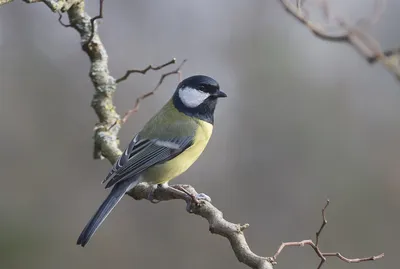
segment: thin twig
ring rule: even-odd
[[[59,18],[58,20],[61,25],[67,28],[69,27],[73,27],[69,24],[65,24],[62,20],[62,13],[59,11],[58,10]]]
[[[319,240],[320,235],[323,229],[327,223],[327,220],[325,215],[325,211],[328,206],[330,201],[329,200],[328,198],[326,204],[322,210],[322,223],[319,230],[316,233],[316,241],[315,245],[318,246]]]
[[[396,55],[400,55],[400,48],[396,48],[394,49],[390,49],[383,52],[383,55],[387,57],[396,56]],[[379,60],[379,56],[375,55],[372,57],[368,57],[367,59],[369,63],[374,63]]]
[[[159,81],[158,82],[154,89],[144,94],[137,98],[134,107],[126,112],[123,117],[121,121],[122,124],[126,122],[129,117],[134,113],[136,113],[139,109],[141,101],[152,95],[154,95],[163,82],[165,78],[169,76],[174,74],[178,74],[179,78],[180,81],[181,79],[181,69],[187,60],[186,59],[182,61],[182,62],[175,70],[162,74]]]
[[[117,136],[120,126],[111,132],[106,127],[120,116],[115,111],[112,101],[112,96],[115,91],[116,87],[115,79],[109,74],[108,65],[108,56],[100,38],[96,35],[97,52],[83,48],[88,55],[91,63],[90,77],[95,88],[95,92],[92,102],[92,106],[96,113],[99,119],[99,123],[96,127],[95,136],[95,143],[99,145],[98,151],[113,164],[122,153],[118,147]],[[228,239],[235,254],[238,260],[252,268],[259,269],[272,269],[272,263],[276,263],[276,258],[285,246],[281,246],[279,251],[271,258],[259,256],[252,252],[246,241],[243,231],[248,225],[242,225],[229,222],[223,218],[223,213],[214,206],[209,201],[202,201],[199,206],[194,203],[190,203],[188,211],[207,219],[210,232],[224,237]],[[84,10],[84,4],[82,0],[69,1],[63,0],[56,1],[50,0],[43,0],[50,9],[54,11],[67,11],[71,25],[75,29],[79,32],[82,44],[86,39],[86,44],[92,43],[94,37],[97,33],[94,26],[95,19],[90,17]],[[170,188],[159,188],[154,191],[153,186],[145,183],[141,183],[131,190],[128,194],[135,199],[148,199],[153,192],[153,198],[160,201],[164,201],[174,199],[181,199],[186,201],[188,197],[177,196],[177,193],[169,192]],[[344,257],[339,253],[325,253],[326,256],[336,256],[344,261],[353,262],[357,262],[382,258],[383,254],[372,257],[357,259],[349,259]],[[184,60],[177,69],[163,75],[153,92],[154,93],[166,77],[173,74],[178,74],[181,81],[181,74],[180,69],[185,62]],[[196,196],[197,192],[191,187],[187,185],[182,185],[191,193]],[[100,0],[100,12],[101,16],[96,16],[102,19],[102,4],[103,0]],[[292,242],[292,244],[305,245],[307,240],[300,242]],[[144,96],[138,99],[138,103],[148,96]],[[320,256],[325,256],[319,250]],[[88,43],[87,40],[88,35],[90,37]],[[290,245],[290,242],[285,244]]]
[[[86,47],[87,45],[87,48],[92,41],[94,37],[95,33],[95,21],[103,18],[103,6],[104,0],[100,0],[99,10],[99,14],[91,19],[90,21],[91,25],[91,32],[90,36],[88,40],[85,44]]]
[[[340,18],[336,18],[336,19],[340,26],[348,32],[348,41],[363,57],[367,59],[373,55],[380,56],[382,55],[382,50],[381,50],[379,42],[368,33],[369,32],[364,31],[358,27],[349,25],[345,20]]]
[[[381,17],[386,7],[386,0],[375,0],[374,10],[371,16],[363,18],[353,25],[351,25],[342,18],[337,16],[333,16],[329,10],[328,4],[327,0],[320,0],[324,2],[321,7],[324,13],[336,19],[338,25],[343,31],[339,33],[332,33],[326,30],[326,27],[324,27],[319,24],[308,19],[308,12],[304,7],[305,0],[279,0],[287,11],[295,18],[308,28],[318,37],[325,40],[339,42],[346,42],[352,46],[370,63],[381,62],[387,70],[394,74],[400,81],[400,54],[391,54],[391,56],[387,56],[388,53],[383,52],[378,41],[365,31],[365,29],[361,29],[363,25],[369,26],[377,23]]]
[[[372,256],[363,258],[347,258],[338,252],[332,253],[325,253],[320,250],[318,245],[319,237],[323,229],[327,223],[325,212],[330,202],[327,200],[326,204],[322,210],[322,216],[323,220],[322,224],[320,228],[316,234],[316,243],[309,239],[308,240],[304,240],[297,242],[283,242],[279,247],[274,256],[269,258],[272,264],[276,264],[277,257],[278,257],[285,247],[289,247],[293,246],[300,247],[308,245],[314,250],[317,255],[321,260],[317,268],[320,269],[322,265],[326,262],[326,257],[337,257],[341,260],[348,263],[356,263],[368,261],[373,261],[384,257],[384,253],[380,254],[376,256]]]
[[[332,256],[337,257],[341,260],[348,263],[358,263],[368,261],[373,261],[384,257],[384,253],[379,254],[379,255],[367,257],[361,258],[352,258],[354,259],[344,257],[343,255],[338,252],[336,253],[322,253],[324,257],[328,257]]]
[[[302,23],[306,25],[313,33],[322,39],[332,41],[337,41],[339,42],[347,40],[348,36],[347,37],[347,32],[334,33],[330,33],[326,31],[326,29],[317,23],[310,21],[307,16],[308,12],[303,8],[304,1],[296,0],[296,4],[294,4],[289,0],[279,0],[288,12]]]
[[[153,71],[159,70],[165,67],[176,63],[176,58],[174,58],[168,62],[158,66],[155,66],[155,67],[151,65],[147,66],[145,69],[139,70],[137,69],[127,70],[125,75],[120,78],[116,79],[116,83],[119,83],[127,79],[129,76],[130,75],[134,73],[146,74],[148,70],[155,70]]]
[[[243,232],[250,225],[246,224],[243,225],[227,221],[224,217],[222,212],[209,201],[201,199],[200,200],[198,205],[194,200],[186,198],[188,197],[186,193],[182,191],[181,192],[171,191],[174,189],[179,189],[184,188],[190,196],[201,197],[191,185],[181,184],[171,185],[170,188],[154,188],[153,186],[147,183],[140,183],[127,194],[138,201],[144,199],[149,200],[149,197],[158,201],[166,201],[176,199],[184,200],[187,203],[186,208],[187,212],[200,216],[208,221],[209,227],[209,231],[213,234],[219,235],[228,239],[235,255],[239,261],[254,269],[274,269],[268,257],[263,257],[256,254],[250,249]]]

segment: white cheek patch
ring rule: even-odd
[[[207,93],[188,87],[186,87],[179,90],[179,97],[184,105],[188,107],[193,108],[198,106],[204,102],[210,95],[211,94]]]

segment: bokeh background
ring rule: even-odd
[[[189,59],[183,70],[184,77],[199,73],[214,76],[230,97],[221,101],[216,112],[216,128],[209,146],[197,163],[174,182],[190,183],[200,192],[207,193],[230,221],[251,224],[245,233],[253,251],[259,255],[272,256],[282,241],[296,241],[313,237],[321,222],[321,209],[328,197],[332,202],[327,212],[329,224],[323,234],[321,246],[324,251],[339,251],[349,257],[368,256],[385,252],[384,260],[350,265],[331,257],[325,268],[398,268],[400,205],[400,83],[380,65],[370,65],[349,45],[319,40],[285,12],[278,0],[222,0],[186,1],[182,0],[128,1],[105,1],[105,17],[100,26],[100,34],[108,51],[112,76],[119,77],[128,69],[163,63],[175,56],[178,60]],[[60,26],[56,15],[43,4],[29,5],[16,1],[0,8],[0,165],[1,177],[0,200],[0,269],[159,268],[247,268],[236,260],[226,239],[209,234],[206,221],[186,213],[183,201],[174,201],[157,204],[125,198],[113,212],[84,249],[75,245],[77,236],[107,194],[100,183],[110,168],[109,162],[92,159],[92,133],[96,118],[90,106],[93,89],[88,77],[89,61],[81,50],[77,31]],[[131,138],[171,95],[177,83],[177,77],[169,77],[156,95],[144,101],[139,112],[131,117],[120,133],[121,144],[124,148]],[[120,84],[115,95],[115,103],[120,114],[132,107],[135,97],[155,87],[161,73],[150,72],[145,76],[137,75]],[[371,31],[386,49],[400,45],[399,21],[400,1],[391,0],[382,19]],[[281,254],[277,268],[316,268],[319,261],[310,248],[291,248]],[[373,1],[359,0],[335,1],[335,12],[353,20],[372,12]],[[87,10],[92,16],[98,13],[98,1],[87,1]]]

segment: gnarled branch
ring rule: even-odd
[[[116,112],[112,101],[112,97],[117,87],[117,82],[115,78],[110,75],[108,64],[108,56],[105,48],[100,39],[96,26],[96,20],[103,17],[103,0],[100,0],[100,13],[96,17],[92,18],[84,11],[84,0],[41,0],[54,12],[67,12],[70,23],[71,24],[67,25],[61,22],[61,15],[58,20],[65,26],[74,28],[80,35],[82,48],[89,57],[91,65],[89,74],[95,90],[91,104],[97,115],[99,120],[94,129],[94,137],[95,143],[94,154],[94,158],[105,158],[113,164],[120,155],[121,151],[118,146],[118,141],[117,136],[121,126],[120,115]],[[208,201],[202,200],[200,204],[189,202],[187,206],[189,212],[200,216],[206,219],[209,224],[209,229],[211,233],[220,235],[228,239],[235,254],[238,260],[252,268],[259,269],[272,269],[274,264],[276,264],[276,258],[280,251],[279,251],[272,257],[264,257],[254,254],[247,243],[243,231],[250,225],[246,224],[242,225],[233,223],[224,219],[223,213]],[[168,189],[160,188],[154,189],[154,187],[145,183],[141,183],[129,192],[130,196],[137,200],[149,198],[151,192],[153,199],[164,201],[174,199],[181,199],[188,201],[187,197],[185,193],[179,194]],[[179,74],[181,65],[176,70],[163,74],[159,82],[153,91],[148,93],[149,96],[154,93],[168,75],[175,74]],[[193,195],[197,195],[196,189],[188,185],[179,185]],[[23,0],[28,3],[39,2],[36,0]],[[335,255],[342,259],[347,259],[335,252]],[[325,253],[325,256],[331,256],[331,253]],[[145,97],[138,99],[137,103]],[[303,240],[301,244],[307,244]],[[286,246],[281,246],[281,250]],[[376,255],[375,259],[380,257]]]
[[[373,261],[384,257],[384,253],[379,254],[379,255],[361,258],[347,258],[338,252],[331,253],[327,252],[322,252],[319,247],[319,238],[323,230],[327,223],[325,212],[331,201],[327,200],[326,204],[322,210],[322,223],[319,229],[316,233],[316,239],[315,243],[311,240],[304,240],[296,242],[285,242],[281,244],[274,256],[270,258],[272,263],[275,264],[278,256],[282,252],[285,247],[294,246],[298,246],[303,247],[301,246],[309,245],[315,252],[320,259],[321,260],[317,268],[320,269],[325,262],[327,257],[336,257],[345,262],[350,263],[358,263],[368,261]]]
[[[222,212],[209,202],[204,200],[200,200],[201,204],[197,205],[189,202],[187,206],[187,211],[204,218],[209,222],[209,230],[211,233],[220,235],[228,239],[235,254],[238,260],[251,268],[258,269],[272,269],[273,267],[270,258],[257,255],[251,251],[243,232],[249,225],[247,224],[242,225],[230,222],[225,219]],[[179,196],[177,192],[172,192],[168,189],[162,188],[158,188],[154,190],[153,186],[146,183],[141,183],[128,194],[136,200],[146,199],[152,194],[153,198],[160,201],[164,201],[176,199],[181,199],[187,201],[187,197],[185,195]],[[188,192],[196,196],[198,194],[192,186],[188,185],[172,185],[176,188],[178,186],[185,188]]]
[[[100,121],[96,124],[94,137],[95,143],[94,158],[100,158],[104,157],[112,163],[114,163],[120,155],[121,151],[118,147],[118,141],[117,136],[121,126],[120,115],[116,112],[112,101],[112,97],[115,92],[117,85],[116,80],[110,75],[108,67],[108,56],[105,48],[98,34],[94,21],[84,10],[84,1],[76,1],[78,2],[66,9],[70,23],[69,25],[78,31],[80,35],[82,48],[89,57],[91,66],[89,75],[94,86],[95,90],[92,101],[92,106]],[[243,230],[249,225],[242,225],[231,223],[225,220],[221,211],[216,208],[209,202],[202,200],[200,206],[190,204],[190,211],[195,214],[201,216],[209,221],[210,229],[211,232],[226,237],[230,242],[233,250],[239,261],[253,268],[260,269],[272,269],[272,265],[266,257],[262,257],[255,254],[251,251],[244,237]],[[154,191],[153,187],[145,183],[141,183],[128,194],[137,200],[144,199],[148,199],[150,192]],[[175,193],[162,189],[156,189],[153,196],[156,199],[162,201],[174,199],[185,199],[188,197],[179,196]],[[178,68],[162,75],[156,87],[152,92],[156,91],[167,76],[174,74],[180,74],[180,69],[186,60],[184,60]],[[53,11],[63,11],[66,5],[63,1],[47,1]],[[183,186],[192,193],[198,194],[192,187],[185,185]]]

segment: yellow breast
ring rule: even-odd
[[[152,184],[161,184],[167,182],[185,172],[198,158],[204,150],[211,136],[213,128],[213,124],[198,120],[198,128],[195,135],[193,144],[183,152],[176,157],[162,164],[153,167],[149,169],[143,174],[144,178],[144,181],[148,182]]]

